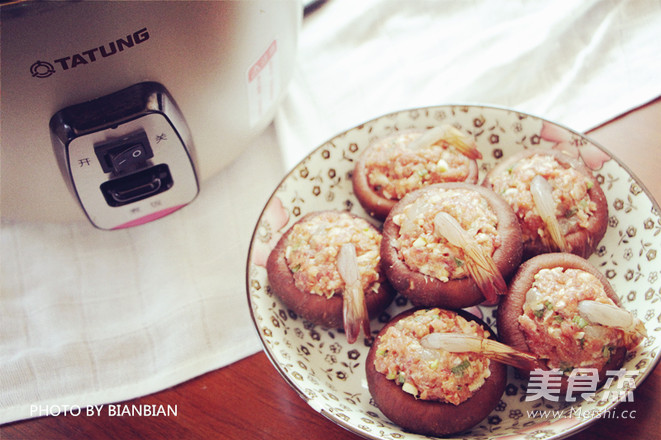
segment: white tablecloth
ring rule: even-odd
[[[384,113],[419,106],[453,103],[483,103],[517,108],[581,130],[589,129],[661,94],[661,4],[657,1],[512,1],[330,0],[304,20],[297,70],[288,95],[276,117],[275,124],[249,146],[239,160],[203,185],[200,196],[191,205],[165,218],[140,227],[111,233],[95,229],[85,221],[69,224],[2,223],[0,301],[0,423],[32,417],[50,406],[106,404],[154,392],[233,362],[260,349],[259,339],[250,319],[245,288],[245,263],[252,230],[266,201],[285,172],[318,145],[339,132]]]
[[[539,0],[535,1],[515,0],[332,0],[307,18],[304,24],[298,68],[287,100],[277,118],[278,134],[288,167],[293,166],[312,149],[338,133],[375,117],[407,108],[442,104],[475,103],[512,107],[584,131],[661,94],[661,37],[661,2],[645,0]]]
[[[197,200],[172,215],[138,227],[110,232],[96,229],[85,220],[71,224],[3,223],[0,233],[2,256],[0,307],[0,423],[57,412],[67,405],[78,406],[115,402],[155,392],[228,364],[260,350],[261,345],[249,314],[245,281],[245,268],[252,231],[265,203],[284,173],[272,126],[245,151],[239,159],[219,175],[203,183]]]

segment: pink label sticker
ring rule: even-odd
[[[253,64],[249,70],[248,74],[248,78],[249,82],[253,82],[263,69],[267,66],[269,62],[273,57],[277,50],[277,44],[275,40],[274,40],[267,49],[257,61]]]
[[[248,91],[248,101],[250,126],[253,127],[260,123],[263,119],[272,109],[275,104],[280,93],[281,83],[279,69],[279,55],[277,41],[273,40],[267,48],[249,68],[246,75]]]

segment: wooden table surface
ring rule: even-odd
[[[177,416],[148,417],[112,416],[106,410],[97,416],[78,415],[52,416],[17,422],[0,427],[0,439],[216,439],[293,439],[356,440],[360,438],[323,417],[310,408],[273,368],[265,354],[261,352],[222,368],[161,392],[124,403],[142,405],[177,405]],[[588,133],[591,137],[624,162],[634,174],[638,176],[657,201],[661,201],[661,162],[658,155],[661,151],[661,97]],[[634,395],[634,402],[626,402],[617,407],[617,413],[630,415],[627,419],[601,419],[571,438],[576,440],[617,439],[652,439],[661,437],[661,368],[656,368]]]

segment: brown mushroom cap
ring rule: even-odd
[[[579,159],[575,159],[560,151],[547,149],[526,149],[515,154],[506,159],[488,172],[483,180],[482,185],[493,190],[492,178],[497,175],[505,172],[518,161],[536,155],[546,155],[553,156],[558,163],[566,168],[573,168],[590,180],[593,186],[588,190],[589,198],[598,206],[595,212],[589,219],[587,228],[581,228],[564,236],[571,249],[571,253],[587,258],[593,253],[601,239],[605,235],[608,223],[608,204],[604,193],[590,169]],[[533,256],[552,251],[543,244],[540,239],[524,243],[523,260],[527,260]]]
[[[399,200],[385,198],[376,192],[370,184],[368,177],[368,161],[370,145],[359,158],[353,170],[352,179],[354,194],[360,203],[369,215],[380,220],[384,220],[390,211]],[[464,182],[473,184],[477,183],[479,171],[476,160],[471,159],[469,163],[469,172]],[[399,132],[377,140],[376,143],[389,142],[394,137],[402,135],[404,132]],[[424,130],[407,130],[406,132],[415,133],[424,133]]]
[[[367,383],[374,402],[379,409],[394,423],[409,431],[424,435],[435,436],[443,436],[465,430],[475,425],[485,418],[497,405],[504,391],[507,380],[507,366],[491,360],[489,367],[491,374],[480,388],[467,400],[458,405],[443,402],[418,399],[412,395],[403,391],[401,387],[392,380],[387,379],[385,375],[378,372],[374,366],[376,352],[380,338],[390,326],[413,313],[417,309],[413,309],[404,312],[392,319],[380,332],[370,349],[365,362]],[[490,338],[495,339],[494,334],[484,322],[470,313],[461,310],[456,312],[467,320],[476,321],[491,333]]]
[[[291,226],[280,239],[270,254],[266,264],[269,283],[275,294],[285,306],[292,310],[302,317],[316,324],[331,328],[343,328],[343,295],[335,295],[329,298],[323,296],[302,291],[295,286],[293,274],[287,264],[285,256],[287,240],[294,226]],[[375,292],[371,290],[365,291],[365,299],[369,316],[373,318],[383,311],[392,301],[396,293],[388,283],[385,275],[381,272],[379,289]],[[311,212],[303,217],[297,222],[303,222],[312,217],[328,211]],[[376,230],[374,226],[369,226]]]
[[[489,189],[477,185],[462,183],[440,183],[421,189],[407,195],[392,209],[383,226],[383,238],[381,244],[381,256],[383,268],[393,287],[401,294],[407,297],[415,306],[436,307],[456,309],[472,306],[483,302],[485,298],[476,283],[469,277],[444,282],[411,269],[400,259],[392,241],[398,237],[400,227],[393,222],[393,217],[402,211],[406,205],[427,192],[443,189],[469,189],[477,192],[486,199],[498,218],[497,232],[500,238],[501,246],[497,248],[492,256],[495,264],[505,280],[516,270],[521,260],[522,246],[520,225],[510,206],[498,195]]]
[[[606,278],[601,272],[585,259],[576,255],[568,253],[547,253],[535,257],[523,263],[512,279],[508,293],[498,306],[497,315],[497,324],[498,334],[501,342],[521,351],[530,352],[530,348],[526,341],[525,335],[518,323],[518,319],[523,313],[523,308],[526,298],[526,294],[533,284],[535,275],[542,269],[550,269],[558,267],[577,269],[587,272],[595,276],[604,287],[605,292],[619,307],[620,303],[617,295]],[[623,365],[626,353],[626,348],[618,347],[605,365],[599,372],[599,377],[605,380],[605,374],[606,370],[618,369]],[[567,384],[567,378],[563,377],[562,391],[566,390]],[[530,371],[521,371],[524,376],[528,376]]]

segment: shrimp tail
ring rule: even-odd
[[[370,335],[371,332],[368,311],[364,293],[359,279],[357,259],[355,247],[353,244],[349,243],[341,246],[338,256],[337,263],[338,272],[345,283],[345,288],[343,294],[343,318],[344,330],[349,344],[353,344],[358,338],[360,334],[361,326],[366,337]]]
[[[578,303],[579,314],[591,323],[608,327],[618,328],[623,331],[623,338],[625,346],[628,350],[635,348],[643,339],[647,337],[647,331],[643,322],[637,318],[630,312],[613,304],[606,304],[590,300],[584,300]]]
[[[494,340],[456,333],[430,333],[422,338],[420,342],[423,347],[430,349],[443,350],[454,353],[460,353],[471,352],[483,355],[498,362],[518,368],[526,370],[533,370],[537,368],[543,368],[543,363],[536,357],[532,354],[520,351]]]
[[[504,294],[507,289],[506,283],[491,256],[486,253],[469,233],[463,229],[456,219],[446,212],[439,212],[434,219],[434,224],[436,233],[444,237],[451,244],[462,249],[466,258],[466,263],[467,269],[471,277],[482,293],[487,301],[492,302],[497,302],[498,296]]]
[[[562,231],[560,224],[555,214],[556,209],[556,205],[552,195],[553,189],[546,179],[540,175],[536,175],[531,182],[530,189],[534,204],[549,233],[549,237],[543,236],[542,241],[547,248],[564,252],[570,252],[571,250]]]
[[[454,127],[446,124],[441,126],[435,127],[428,130],[416,140],[412,142],[409,148],[413,150],[426,148],[440,141],[444,141],[458,150],[463,155],[471,159],[482,159],[482,154],[480,153],[474,140],[470,137]]]
[[[471,252],[472,256],[468,260],[467,268],[473,279],[488,302],[498,302],[498,295],[503,295],[507,289],[506,283],[500,272],[492,259],[484,254],[480,248],[475,250],[472,246],[467,249],[464,249],[465,253]]]

